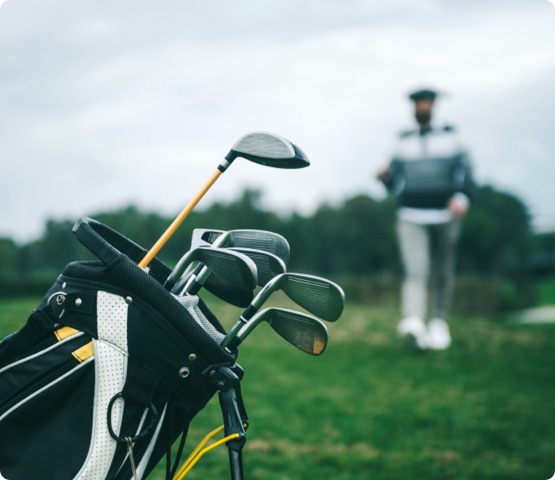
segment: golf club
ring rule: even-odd
[[[254,298],[254,290],[250,290],[242,288],[239,288],[233,283],[221,276],[212,274],[208,276],[207,280],[204,282],[203,287],[208,291],[222,300],[232,305],[243,308],[247,307]]]
[[[258,277],[257,285],[264,286],[274,277],[286,271],[285,263],[277,256],[265,251],[249,248],[232,247],[225,250],[239,253],[249,258],[255,263]],[[213,276],[215,273],[203,267],[198,274],[195,272],[194,287],[192,284],[187,290],[187,294],[196,294],[204,284],[207,278]]]
[[[336,284],[326,279],[316,276],[298,273],[283,273],[273,278],[262,288],[228,333],[223,345],[227,346],[231,340],[248,320],[250,320],[274,292],[280,290],[300,306],[315,315],[327,321],[333,322],[339,318],[344,308],[345,298],[343,290]]]
[[[203,267],[198,274],[198,267],[187,279],[184,288],[179,288],[183,295],[196,295],[200,290],[203,287],[211,293],[231,304],[240,307],[247,307],[254,297],[254,293],[252,289],[248,290],[218,273]],[[256,266],[258,277],[258,286],[264,286],[274,277],[286,271],[285,263],[278,257],[268,252],[254,249],[232,247],[227,250],[242,254],[253,260]],[[182,280],[179,280],[178,285],[182,285]]]
[[[212,229],[202,228],[195,228],[192,233],[191,240],[191,248],[198,246],[208,246],[212,245],[217,238],[222,234],[225,233],[225,230]]]
[[[255,314],[239,331],[227,346],[231,350],[236,349],[253,330],[261,323],[265,321],[283,338],[291,344],[303,351],[312,355],[321,355],[327,346],[328,338],[328,331],[324,323],[312,316],[304,313],[288,309],[278,308],[266,308]]]
[[[174,233],[200,200],[220,176],[232,163],[238,157],[266,166],[285,169],[293,169],[307,167],[310,163],[303,151],[289,141],[277,135],[264,132],[252,132],[239,139],[218,166],[216,170],[197,194],[182,211],[139,263],[139,267],[146,268],[151,261]]]
[[[191,249],[199,246],[211,245],[215,248],[220,247],[225,247],[248,256],[256,263],[258,275],[258,285],[263,286],[272,278],[286,270],[285,263],[289,259],[290,249],[288,242],[283,236],[273,232],[249,229],[242,229],[229,231],[206,229],[195,229],[192,236]],[[215,276],[210,270],[203,268],[202,263],[198,265],[195,270],[187,274],[190,265],[180,261],[173,271],[170,278],[182,277],[183,280],[179,280],[179,290],[191,295],[197,294],[202,286],[215,295],[233,305],[245,308],[255,296],[252,290],[246,290],[236,283],[228,281],[220,275]],[[183,285],[187,285],[187,290],[183,291]]]
[[[231,247],[227,249],[244,255],[251,259],[255,264],[257,269],[258,277],[257,285],[263,287],[273,278],[281,274],[286,272],[286,263],[278,256],[266,251],[253,248]]]
[[[270,231],[251,229],[237,229],[228,231],[208,229],[197,229],[193,230],[191,242],[191,248],[198,246],[212,246],[222,248],[250,248],[269,252],[277,256],[287,265],[290,255],[290,247],[288,241],[281,235]]]
[[[208,268],[224,277],[229,279],[240,288],[251,291],[256,287],[257,281],[257,273],[255,263],[248,257],[240,253],[229,250],[206,247],[197,247],[188,251],[179,261],[177,266],[172,272],[164,284],[165,288],[172,291],[172,293],[178,293],[185,287],[185,283],[181,282],[179,277],[176,272],[180,271],[193,262],[200,262]]]

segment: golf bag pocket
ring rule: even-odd
[[[48,347],[26,358],[4,367],[0,371],[0,472],[6,479],[59,478],[72,478],[72,473],[77,471],[86,458],[88,447],[86,439],[92,437],[92,423],[86,414],[93,409],[94,389],[94,367],[92,355],[80,361],[73,353],[90,349],[90,342],[79,346],[87,337],[81,333]],[[50,448],[54,443],[57,448]]]
[[[148,273],[139,268],[135,262],[143,250],[119,234],[91,220],[78,222],[76,229],[86,224],[86,232],[80,231],[78,238],[100,257],[100,261],[73,262],[68,265],[31,315],[23,328],[0,342],[0,479],[17,480],[41,479],[126,480],[146,477],[181,434],[184,442],[190,422],[216,392],[212,377],[219,367],[234,365],[235,357],[220,346],[198,321],[202,309],[183,306],[161,285],[170,270],[156,259]]]

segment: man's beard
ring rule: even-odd
[[[431,120],[431,112],[416,112],[415,115],[416,120],[421,126],[425,126],[429,124]]]

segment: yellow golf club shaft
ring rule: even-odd
[[[217,169],[204,186],[182,211],[177,217],[148,252],[138,265],[142,268],[148,267],[147,266],[174,233],[204,195],[215,182],[223,172],[221,170]]]

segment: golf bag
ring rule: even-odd
[[[162,286],[171,270],[155,258],[146,272],[136,264],[147,253],[144,249],[112,229],[91,219],[82,219],[74,226],[74,232],[81,243],[97,256],[98,260],[73,262],[67,265],[21,330],[5,338],[0,344],[0,479],[14,480],[51,479],[127,480],[146,477],[178,438],[182,434],[181,451],[191,421],[217,391],[239,381],[242,373],[235,361],[235,355],[219,346],[224,329],[199,297],[194,297],[185,307]],[[176,472],[178,459],[167,463],[167,479]]]

